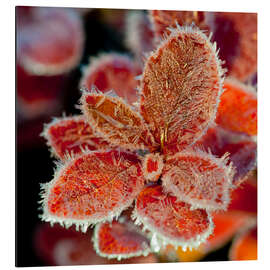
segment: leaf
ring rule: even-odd
[[[18,47],[17,51],[18,55],[18,61],[30,74],[41,75],[57,75],[69,71],[77,65],[81,58],[83,50],[84,40],[84,36],[83,27],[81,19],[75,10],[62,8],[56,8],[34,7],[26,9],[25,7],[18,7],[17,12],[17,43]]]
[[[93,86],[97,88],[101,92],[105,93],[112,90],[119,96],[126,100],[130,105],[138,100],[138,94],[137,90],[138,82],[139,81],[134,78],[141,73],[140,67],[127,56],[119,54],[113,53],[109,53],[107,54],[103,54],[96,58],[91,58],[88,66],[84,68],[83,76],[80,83],[81,87],[85,89],[91,90]]]
[[[252,77],[257,71],[257,13],[252,13],[220,12],[211,12],[211,17],[207,20],[210,30],[213,34],[213,40],[215,40],[220,50],[220,58],[225,61],[225,66],[228,70],[227,75],[240,79],[242,81],[246,81]]]
[[[95,135],[93,130],[91,126],[86,122],[84,116],[74,116],[72,117],[66,117],[55,119],[50,123],[45,126],[42,136],[47,140],[47,143],[51,148],[52,153],[56,156],[63,160],[67,157],[76,154],[82,154],[83,149],[94,150],[109,149],[109,144],[104,140],[97,135]]]
[[[216,123],[226,129],[236,132],[240,132],[245,133],[251,136],[257,135],[257,95],[255,89],[240,82],[234,79],[228,79],[225,81],[224,88],[226,89],[221,96],[220,103],[218,109]]]
[[[206,12],[188,11],[184,11],[162,10],[153,10],[151,11],[150,12],[150,16],[151,20],[153,23],[156,37],[161,37],[165,35],[163,34],[170,34],[170,33],[169,27],[175,27],[177,22],[180,26],[188,25],[190,25],[193,23],[201,29],[207,29],[205,22],[205,18]]]
[[[121,98],[112,97],[102,94],[84,92],[81,99],[82,106],[82,110],[87,120],[97,132],[101,134],[107,141],[120,147],[127,148],[132,150],[136,149],[146,149],[148,148],[153,149],[156,144],[151,133],[149,131],[143,120],[137,112],[133,111],[131,107],[125,103]]]
[[[230,201],[229,190],[232,186],[232,181],[234,173],[234,170],[231,164],[227,166],[228,157],[226,155],[219,159],[210,154],[209,154],[199,150],[195,151],[184,151],[168,158],[163,170],[162,183],[163,186],[167,192],[171,192],[179,200],[191,204],[193,209],[200,208],[210,210],[226,210]]]
[[[167,244],[171,244],[175,246],[182,246],[184,249],[188,247],[190,248],[197,247],[209,237],[213,230],[211,218],[205,210],[200,209],[192,210],[190,209],[191,205],[186,203],[177,201],[177,198],[168,194],[164,193],[160,185],[153,185],[145,188],[138,196],[135,209],[133,213],[133,219],[135,219],[135,224],[142,224],[145,230],[149,230],[152,234],[151,246],[154,251],[159,251],[160,247]]]
[[[148,125],[157,142],[161,145],[161,149],[168,147],[178,147],[180,150],[196,141],[203,134],[210,124],[214,121],[219,100],[219,97],[222,91],[222,78],[223,72],[220,66],[215,46],[211,44],[209,40],[200,30],[189,27],[179,27],[171,31],[171,35],[161,43],[157,50],[150,55],[145,65],[141,86],[141,114]]]
[[[209,253],[214,251],[222,247],[229,242],[236,233],[244,226],[250,222],[250,216],[244,213],[240,213],[236,211],[229,211],[223,212],[216,212],[212,213],[212,217],[214,226],[213,232],[205,242],[201,244],[197,249],[189,250],[183,250],[181,246],[176,249],[172,246],[168,244],[165,249],[161,250],[161,255],[166,262],[172,257],[173,261],[187,262],[191,262],[198,261],[205,257]]]
[[[249,225],[242,229],[242,232],[238,234],[238,235],[234,240],[230,249],[229,254],[229,259],[232,260],[257,260],[257,228],[256,223],[251,221]]]
[[[94,231],[94,235],[93,239],[94,247],[96,251],[100,256],[105,257],[110,259],[115,258],[119,260],[126,258],[141,256],[142,255],[147,256],[150,252],[150,243],[148,239],[144,236],[134,224],[123,220],[120,217],[119,221],[112,221],[112,223],[103,223],[97,224]]]
[[[237,186],[241,184],[246,178],[250,172],[252,170],[256,167],[257,161],[257,143],[251,138],[249,136],[241,135],[237,133],[225,130],[219,126],[215,126],[208,129],[207,133],[193,146],[196,148],[201,146],[205,149],[210,149],[211,153],[212,153],[218,157],[222,157],[225,153],[229,153],[228,165],[231,160],[235,168],[235,174],[233,178],[233,184]]]
[[[131,204],[144,185],[144,181],[139,158],[134,154],[113,150],[106,152],[97,151],[93,152],[85,153],[72,159],[57,169],[53,180],[43,186],[42,201],[42,205],[43,213],[41,219],[52,223],[59,223],[68,227],[75,224],[77,229],[81,228],[82,231],[86,231],[89,225],[108,220],[119,216],[121,212]]]

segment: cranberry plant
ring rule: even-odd
[[[184,26],[175,25],[166,29],[162,40],[157,30],[158,37],[152,44],[153,51],[146,56],[139,76],[140,65],[127,57],[113,54],[99,56],[84,72],[80,102],[81,115],[57,118],[44,127],[43,134],[54,156],[59,159],[53,179],[46,184],[42,184],[41,219],[52,224],[57,223],[67,228],[75,225],[76,229],[85,232],[94,225],[93,245],[97,253],[102,257],[122,259],[157,252],[169,244],[177,248],[181,246],[183,250],[197,248],[209,238],[214,228],[212,219],[213,213],[226,211],[230,202],[231,193],[255,166],[256,154],[256,144],[251,136],[256,135],[257,107],[256,92],[242,84],[231,80],[225,80],[229,90],[224,92],[225,71],[219,58],[216,46],[204,32],[194,25]],[[193,12],[193,19],[200,25],[200,18]],[[246,134],[236,137],[231,132],[241,132]],[[239,107],[232,110],[237,102]]]

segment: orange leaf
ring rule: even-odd
[[[171,35],[166,40],[162,42],[157,50],[150,55],[145,65],[141,86],[142,93],[141,102],[141,113],[144,119],[148,124],[157,142],[161,145],[161,149],[168,147],[179,147],[178,151],[197,140],[214,120],[222,88],[222,78],[223,72],[220,66],[215,47],[211,44],[209,40],[200,30],[189,27],[179,27],[172,31]]]
[[[59,223],[68,227],[75,224],[77,229],[81,227],[82,231],[86,231],[88,226],[102,221],[109,220],[120,215],[123,210],[129,207],[137,195],[142,189],[144,185],[140,161],[136,155],[129,153],[112,150],[107,152],[93,152],[85,153],[72,159],[57,170],[53,180],[43,186],[42,203],[43,214],[41,219],[53,223]]]
[[[53,154],[63,160],[65,159],[65,155],[69,156],[73,154],[78,154],[82,153],[82,149],[97,150],[105,149],[109,148],[109,144],[97,135],[94,135],[94,132],[90,125],[86,122],[84,116],[74,116],[72,117],[66,117],[53,120],[50,124],[46,125],[42,134],[45,139],[47,140],[47,144],[51,147]]]
[[[171,244],[175,246],[181,246],[185,249],[187,247],[191,248],[198,247],[200,243],[205,241],[212,232],[212,222],[211,218],[205,210],[200,209],[194,210],[190,210],[191,205],[183,202],[178,202],[176,197],[170,195],[163,192],[161,185],[154,185],[146,188],[139,194],[136,203],[136,207],[133,213],[133,217],[135,219],[135,224],[142,224],[145,229],[149,230],[152,234],[151,246],[154,251],[158,251],[162,245]]]
[[[110,258],[116,258],[119,260],[123,258],[137,257],[142,255],[147,256],[150,251],[150,245],[149,241],[139,230],[134,224],[123,220],[122,221],[122,217],[119,221],[112,221],[112,223],[102,223],[98,224],[95,228],[93,240],[96,251],[100,256]]]
[[[257,97],[255,89],[250,86],[241,83],[236,80],[226,80],[224,86],[225,90],[221,97],[220,104],[218,108],[217,117],[216,122],[222,127],[229,130],[237,132],[242,132],[252,136],[253,135],[257,135]]]
[[[239,234],[234,240],[230,250],[229,255],[230,260],[257,260],[257,226],[253,226],[250,228],[245,228],[242,233]]]
[[[136,112],[120,98],[112,97],[102,94],[84,92],[81,100],[83,112],[89,122],[97,132],[101,134],[107,141],[118,146],[134,150],[135,149],[142,149],[153,148],[155,144],[154,140],[146,125],[140,115]]]

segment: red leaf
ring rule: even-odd
[[[81,100],[82,106],[82,110],[87,120],[93,127],[99,133],[109,142],[117,146],[133,150],[136,149],[146,149],[148,148],[153,149],[156,145],[152,135],[149,131],[141,116],[120,98],[112,97],[102,94],[84,92]]]
[[[47,144],[51,147],[53,154],[63,160],[68,156],[70,156],[73,154],[78,154],[82,153],[82,149],[94,150],[109,149],[109,144],[97,135],[95,135],[93,130],[91,126],[86,122],[84,116],[74,116],[72,117],[66,117],[53,120],[50,124],[46,125],[42,134],[45,139],[47,140]]]
[[[213,40],[215,40],[220,50],[220,58],[225,61],[225,65],[228,70],[228,75],[232,76],[244,81],[251,77],[257,70],[257,14],[255,13],[217,12],[211,14],[211,18],[207,22],[213,34]]]
[[[206,211],[201,209],[194,210],[190,210],[191,205],[183,202],[178,202],[176,197],[170,195],[163,192],[161,185],[155,185],[145,188],[139,195],[136,202],[136,207],[133,213],[133,218],[136,219],[135,224],[143,224],[145,229],[149,230],[152,234],[152,238],[151,243],[153,250],[158,251],[161,245],[167,244],[171,244],[175,246],[182,246],[183,248],[190,247],[197,247],[200,243],[205,241],[212,232],[212,222],[210,217]]]
[[[83,76],[80,83],[81,87],[91,90],[94,85],[97,89],[104,93],[113,90],[116,94],[124,99],[131,104],[137,101],[138,97],[137,96],[138,94],[136,88],[138,85],[138,81],[134,78],[141,73],[141,70],[137,64],[132,61],[132,59],[124,55],[113,53],[115,54],[105,54],[93,59],[91,57],[89,66],[85,68]]]
[[[149,241],[139,230],[134,224],[123,220],[122,221],[120,217],[119,221],[114,221],[111,223],[102,223],[98,224],[95,228],[93,240],[96,251],[100,256],[110,258],[116,258],[119,260],[123,258],[128,258],[142,255],[147,256],[150,251],[150,245]]]
[[[252,136],[253,135],[257,135],[257,95],[255,90],[250,86],[241,83],[235,80],[226,80],[224,86],[225,90],[221,97],[220,104],[218,108],[217,116],[216,121],[220,126],[226,129],[237,132],[242,132]]]
[[[162,179],[162,184],[166,191],[171,193],[178,198],[178,200],[191,204],[193,208],[201,208],[211,210],[226,209],[229,203],[229,190],[231,187],[234,171],[231,165],[226,166],[227,160],[227,155],[219,159],[210,154],[198,150],[189,152],[184,151],[168,158],[164,167]]]
[[[52,75],[61,74],[68,71],[77,65],[82,55],[84,36],[82,23],[80,18],[76,11],[71,9],[36,7],[28,8],[28,12],[24,12],[24,7],[16,7],[17,23],[18,60],[23,67],[30,73],[38,75]]]
[[[53,223],[59,223],[68,227],[75,224],[77,229],[81,227],[82,231],[86,231],[89,225],[104,221],[109,220],[120,215],[123,210],[130,206],[137,195],[142,189],[144,185],[144,180],[141,169],[140,161],[136,155],[129,153],[112,150],[107,152],[90,152],[76,157],[69,161],[63,166],[58,168],[52,181],[43,186],[42,203],[43,214],[41,219]]]
[[[219,99],[222,89],[222,78],[223,72],[220,65],[215,48],[201,31],[188,27],[180,27],[173,30],[171,34],[148,59],[144,68],[141,86],[142,91],[141,104],[141,113],[144,119],[149,126],[157,142],[161,145],[161,149],[168,147],[179,147],[178,151],[197,140],[205,131],[210,123],[214,121]]]

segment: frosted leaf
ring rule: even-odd
[[[230,187],[231,189],[234,170],[231,164],[226,167],[226,163],[228,158],[226,155],[219,159],[210,154],[198,150],[196,151],[184,151],[168,158],[164,167],[162,179],[162,184],[166,191],[171,193],[178,198],[179,201],[183,201],[191,204],[193,209],[200,208],[211,210],[226,210],[230,200],[229,191]]]
[[[112,223],[101,223],[96,225],[94,232],[93,241],[95,250],[100,256],[105,257],[110,259],[115,258],[119,260],[126,258],[141,256],[142,255],[147,256],[150,252],[150,244],[148,239],[139,230],[133,223],[126,221],[120,221],[120,219],[117,221],[112,221]]]
[[[136,155],[126,152],[112,150],[107,152],[95,151],[85,153],[72,159],[62,166],[57,169],[53,180],[43,186],[42,199],[42,207],[43,213],[41,216],[42,220],[54,223],[59,223],[63,226],[69,227],[75,223],[77,229],[81,228],[82,231],[86,231],[89,225],[118,217],[123,210],[130,206],[137,195],[142,189],[144,185],[140,161]]]
[[[203,134],[210,124],[214,121],[220,96],[222,92],[223,74],[217,54],[215,45],[211,43],[204,33],[197,29],[190,27],[178,27],[172,30],[170,36],[161,43],[157,50],[152,53],[146,61],[141,84],[141,113],[144,119],[149,126],[157,142],[161,145],[161,149],[166,148],[173,148],[177,147],[180,150],[196,141]]]
[[[188,248],[198,247],[201,243],[205,241],[212,232],[212,223],[211,218],[206,211],[201,209],[193,210],[190,209],[191,205],[183,202],[178,202],[176,197],[170,195],[163,192],[161,185],[151,185],[153,186],[146,187],[138,196],[133,214],[132,214],[135,224],[141,224],[144,226],[144,230],[150,231],[152,235],[152,248],[157,251],[161,247],[168,244],[172,244],[176,247],[181,246],[184,248],[190,247]]]
[[[111,97],[103,94],[88,93],[84,92],[81,100],[82,106],[82,110],[88,122],[92,125],[94,129],[102,135],[107,141],[120,147],[126,148],[134,150],[152,148],[156,145],[152,135],[149,131],[141,116],[120,98]]]
[[[50,123],[45,126],[42,136],[47,140],[47,145],[51,147],[51,150],[53,154],[63,160],[64,160],[66,156],[71,156],[75,154],[81,154],[85,149],[92,150],[98,150],[105,149],[109,148],[109,144],[104,140],[94,133],[92,128],[85,120],[84,116],[75,116],[71,117],[56,118]]]

